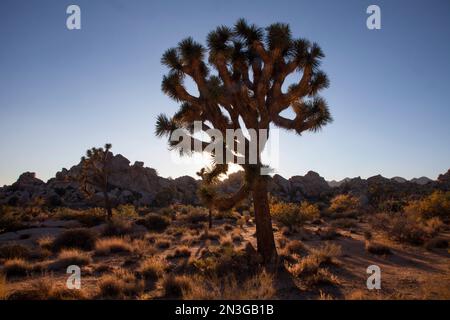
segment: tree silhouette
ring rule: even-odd
[[[105,144],[105,148],[93,148],[86,151],[86,156],[81,158],[81,171],[78,177],[81,189],[88,197],[92,197],[98,189],[103,193],[104,205],[106,215],[108,219],[112,219],[112,211],[111,202],[108,193],[108,180],[112,170],[112,154],[110,151],[112,144]]]
[[[241,18],[232,28],[219,26],[207,36],[207,48],[196,42],[190,37],[179,42],[177,47],[167,50],[163,55],[161,62],[170,69],[169,73],[163,77],[162,92],[181,104],[179,111],[171,119],[164,114],[158,115],[155,134],[160,137],[169,136],[169,148],[178,150],[182,154],[192,154],[180,147],[179,141],[170,138],[177,129],[183,130],[185,137],[190,137],[192,146],[200,145],[203,152],[210,142],[219,142],[223,152],[234,155],[225,162],[217,162],[216,152],[212,150],[213,166],[208,174],[210,180],[219,175],[228,172],[228,163],[237,163],[244,169],[245,177],[240,188],[234,195],[216,195],[210,202],[217,210],[229,210],[251,194],[254,206],[258,252],[262,255],[265,263],[271,262],[276,255],[267,191],[267,178],[261,174],[261,169],[264,165],[260,157],[266,143],[260,137],[229,141],[218,140],[209,134],[210,140],[206,141],[195,136],[194,122],[200,121],[202,132],[212,129],[219,130],[224,137],[228,129],[265,129],[269,132],[273,126],[293,131],[298,134],[308,130],[315,132],[332,120],[326,101],[317,94],[329,85],[327,75],[318,68],[324,55],[319,46],[304,39],[293,39],[288,24],[274,23],[264,29],[249,24]],[[251,163],[248,152],[251,142],[257,142],[257,163]],[[195,83],[198,94],[189,93],[183,81],[188,77]],[[292,74],[298,74],[298,80],[285,89],[283,85],[287,77]],[[293,112],[293,117],[287,117],[280,114],[290,108]],[[244,154],[235,151],[238,146],[245,146]]]
[[[208,219],[208,228],[211,229],[212,227],[212,213],[214,205],[214,200],[216,197],[216,193],[214,189],[211,185],[216,182],[218,176],[212,176],[210,171],[208,171],[208,168],[202,168],[199,172],[195,173],[203,180],[197,192],[199,198],[208,209],[209,210]]]

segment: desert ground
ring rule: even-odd
[[[329,207],[323,208],[310,204],[295,205],[281,202],[272,204],[273,226],[278,255],[277,263],[263,267],[256,251],[255,225],[251,207],[225,212],[213,212],[213,227],[208,229],[208,210],[203,207],[177,204],[162,208],[138,208],[125,204],[114,209],[113,219],[108,221],[101,207],[81,210],[65,208],[49,210],[40,207],[16,208],[2,206],[3,223],[7,217],[11,231],[0,233],[0,298],[5,299],[450,299],[450,255],[448,247],[450,227],[439,218],[417,221],[395,214],[372,212],[351,208],[351,198],[332,199]],[[381,271],[381,289],[368,290],[366,284],[369,274],[365,271],[369,265],[378,265]],[[69,264],[81,267],[81,289],[67,289],[66,282],[70,275],[66,272]]]

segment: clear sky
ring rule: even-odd
[[[224,1],[64,0],[1,0],[0,9],[0,185],[13,183],[23,171],[36,172],[39,178],[46,180],[62,168],[76,164],[87,148],[111,142],[115,153],[121,153],[132,161],[141,160],[164,176],[194,175],[199,166],[174,165],[165,142],[153,137],[155,118],[160,112],[174,113],[178,106],[161,92],[160,85],[165,69],[160,63],[162,53],[188,35],[204,43],[207,33],[220,24],[232,25],[240,16],[263,27],[274,22],[289,22],[294,36],[307,38],[320,44],[326,55],[323,65],[331,80],[331,87],[322,93],[328,101],[335,121],[316,134],[297,135],[285,132],[281,136],[279,173],[286,177],[314,170],[329,180],[356,176],[367,177],[378,174],[410,178],[424,175],[435,178],[450,167],[450,0],[420,1],[379,1],[375,0],[321,1],[253,1],[231,0]],[[81,8],[82,30],[66,30],[66,9],[69,4],[78,4]],[[368,30],[366,26],[366,9],[371,3],[381,6],[382,30]]]

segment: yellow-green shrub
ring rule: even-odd
[[[420,200],[413,201],[408,204],[405,208],[405,212],[409,215],[417,215],[422,218],[427,219],[435,217],[439,217],[444,221],[448,221],[450,218],[450,192],[435,191],[430,195]]]

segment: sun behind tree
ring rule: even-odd
[[[169,136],[169,147],[188,155],[192,154],[180,147],[180,143],[170,138],[175,131],[183,130],[184,138],[191,137],[192,145],[199,144],[204,150],[214,138],[209,141],[198,141],[194,136],[194,122],[201,122],[201,130],[217,129],[225,138],[227,130],[249,129],[270,131],[273,126],[293,131],[298,134],[308,130],[315,132],[332,120],[326,101],[317,94],[329,85],[327,75],[318,68],[324,55],[319,46],[304,39],[293,39],[288,24],[274,23],[263,29],[249,24],[243,19],[239,19],[232,29],[223,25],[208,34],[206,48],[189,37],[179,42],[178,46],[165,51],[161,61],[170,71],[162,80],[162,91],[176,101],[181,103],[179,111],[171,118],[159,114],[156,125],[156,136]],[[229,153],[234,155],[224,163],[217,161],[215,152],[211,152],[214,164],[204,173],[203,181],[214,181],[214,177],[227,172],[229,163],[237,163],[244,169],[245,177],[240,189],[233,195],[222,196],[216,195],[210,201],[211,206],[219,210],[229,210],[251,194],[254,206],[258,252],[262,255],[264,262],[269,264],[276,256],[276,252],[268,200],[267,177],[261,174],[261,170],[264,166],[260,157],[266,143],[259,137],[244,137],[244,141],[219,141],[224,154]],[[191,78],[197,86],[198,92],[196,96],[188,92],[184,84],[185,77]],[[300,79],[285,91],[282,89],[284,82],[290,74],[298,74]],[[252,143],[256,143],[257,151],[256,163],[251,163],[249,150]],[[291,119],[280,114],[290,107],[295,116]],[[245,152],[238,153],[235,148],[240,144],[245,145]],[[238,162],[244,160],[244,164]]]

